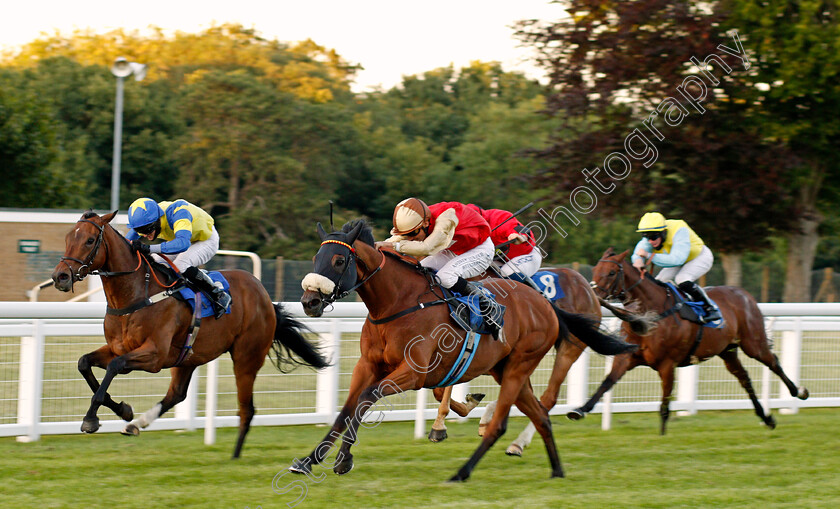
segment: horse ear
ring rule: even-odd
[[[621,261],[625,259],[630,252],[629,248],[628,250],[626,250],[618,256],[618,261]]]
[[[351,244],[351,245],[355,242],[359,235],[363,226],[363,222],[360,220],[348,234],[347,239],[347,243]]]
[[[103,216],[101,216],[102,219],[104,224],[110,223],[116,215],[118,212],[118,210],[116,210],[112,212]]]
[[[603,258],[611,256],[615,254],[614,249],[612,246],[608,248],[607,248],[602,257]]]
[[[327,237],[327,234],[323,228],[320,222],[318,222],[317,225],[317,231],[322,241]]]

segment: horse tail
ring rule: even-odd
[[[647,335],[655,328],[657,313],[647,313],[640,315],[634,314],[612,305],[600,297],[598,298],[600,305],[612,312],[616,317],[625,322],[628,322],[631,329],[636,335]]]
[[[284,373],[300,364],[320,369],[329,366],[329,362],[321,353],[318,347],[311,344],[303,337],[303,333],[312,332],[307,327],[287,313],[280,304],[273,304],[276,317],[276,325],[272,347],[274,365]],[[293,355],[296,354],[300,360]]]
[[[638,349],[638,345],[628,343],[613,335],[607,334],[601,331],[595,321],[583,315],[570,313],[556,307],[552,306],[560,322],[565,324],[566,329],[573,334],[596,352],[603,355],[616,355],[631,352]],[[562,333],[563,327],[561,327],[561,333],[555,346],[559,347],[560,341],[566,338]]]

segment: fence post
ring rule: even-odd
[[[205,413],[204,442],[207,446],[215,444],[215,418],[217,410],[218,380],[218,358],[207,363],[206,384]]]
[[[794,331],[783,331],[782,336],[782,342],[781,357],[780,361],[782,368],[793,383],[798,385],[800,377],[800,366],[802,335],[802,318],[798,316],[794,319]],[[780,398],[785,403],[790,402],[790,406],[785,406],[779,409],[781,414],[794,414],[798,413],[798,401],[795,397],[790,395],[784,383],[780,380],[779,390]]]
[[[566,382],[567,390],[567,403],[575,408],[582,406],[586,402],[588,383],[588,373],[590,358],[590,349],[585,349],[576,362],[573,363],[567,374]]]
[[[17,422],[28,427],[28,435],[15,437],[18,442],[30,442],[39,440],[43,382],[44,347],[43,320],[35,320],[32,322],[33,336],[21,337],[19,373],[18,408]]]
[[[338,388],[340,363],[341,319],[336,319],[330,320],[331,330],[329,334],[320,334],[322,353],[331,361],[332,365],[318,372],[316,384],[316,413],[323,415],[325,424],[332,424],[336,416],[338,400]]]
[[[605,393],[602,398],[602,412],[601,429],[606,431],[611,429],[612,405],[612,398],[613,390],[611,389]],[[613,355],[605,358],[605,366],[604,371],[605,375],[609,375],[614,359]]]
[[[427,397],[429,390],[430,389],[422,388],[416,392],[416,404],[415,415],[414,438],[419,439],[425,438],[425,412]]]
[[[683,403],[687,403],[687,408],[676,413],[681,416],[694,415],[697,413],[697,402],[699,378],[698,374],[700,366],[695,364],[677,369],[677,401]]]

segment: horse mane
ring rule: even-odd
[[[98,216],[98,214],[91,209],[89,209],[83,213],[82,218],[83,219],[87,219]]]
[[[348,233],[354,229],[360,222],[362,226],[359,236],[356,239],[374,247],[375,241],[372,230],[372,229],[364,219],[356,219],[344,224],[341,230],[344,233]]]

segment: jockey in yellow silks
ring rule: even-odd
[[[667,219],[659,212],[647,212],[640,220],[637,230],[643,237],[636,245],[632,258],[633,265],[640,270],[649,262],[662,268],[656,278],[663,281],[673,280],[679,288],[697,300],[703,302],[707,314],[702,320],[709,322],[721,319],[719,310],[711,301],[705,292],[695,281],[710,270],[715,259],[711,251],[685,221],[676,219]]]

